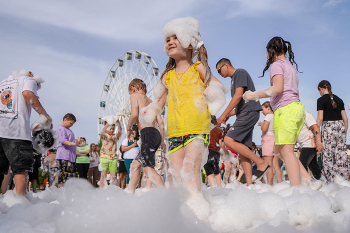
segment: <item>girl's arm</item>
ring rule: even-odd
[[[167,86],[165,81],[166,79],[166,74],[164,74],[161,79],[160,82],[161,80],[162,86],[163,84],[165,88],[166,87],[162,94],[160,98],[155,100],[156,101],[158,106],[159,106],[163,109],[165,105],[168,94],[168,91]]]
[[[316,146],[316,148],[318,152],[322,152],[324,148],[322,143],[321,140],[321,136],[319,126],[316,124],[315,124],[310,127],[310,128],[313,132],[315,136]]]
[[[122,128],[121,124],[119,120],[117,120],[117,124],[118,130],[117,139],[118,141],[121,136],[122,132]]]
[[[252,92],[250,91],[246,91],[243,96],[243,99],[247,102],[249,102],[251,100],[256,100],[256,101],[263,98],[268,98],[273,97],[279,95],[283,92],[284,86],[284,80],[283,75],[279,74],[277,75],[275,75],[272,79],[273,85],[265,90]]]
[[[320,127],[322,122],[323,122],[323,110],[318,110],[317,120],[316,121],[318,126]]]
[[[200,77],[203,82],[205,82],[206,74],[206,70],[203,64],[204,63],[200,63],[198,66],[198,70]],[[210,82],[214,81],[222,83],[212,74],[211,73],[211,77]]]
[[[263,133],[266,133],[268,129],[270,122],[265,120],[264,120],[261,126],[261,129]]]
[[[139,114],[139,110],[137,100],[137,96],[136,94],[132,94],[130,95],[131,113],[127,126],[127,137],[129,140],[132,129],[132,126],[137,119]]]
[[[77,150],[76,155],[79,156],[86,156],[88,153],[89,155],[90,149],[89,149],[85,151],[80,151],[78,152]]]
[[[347,134],[348,126],[348,120],[345,110],[342,110],[341,112],[342,118],[344,122],[345,128],[345,134]]]
[[[105,138],[105,134],[108,127],[109,127],[109,123],[108,125],[107,121],[104,127],[101,132],[101,138],[104,139]]]
[[[77,146],[78,144],[79,139],[75,139],[75,143],[69,141],[65,141],[61,144],[65,145],[72,146]]]
[[[122,144],[122,151],[124,152],[128,151],[137,145],[137,143],[135,140],[134,143],[132,145],[128,146],[123,146]]]

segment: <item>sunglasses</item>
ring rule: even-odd
[[[220,75],[221,73],[221,69],[224,68],[222,67],[226,65],[224,64],[217,70]]]

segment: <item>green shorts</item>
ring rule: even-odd
[[[106,172],[115,173],[117,172],[117,159],[110,159],[104,158],[100,158],[100,162],[102,169],[101,173],[102,172]]]
[[[275,145],[295,144],[297,140],[300,131],[304,123],[305,117],[305,112],[303,104],[299,102],[293,102],[289,104],[276,110],[273,118],[274,122],[275,140]]]

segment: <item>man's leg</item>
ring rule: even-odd
[[[257,166],[257,170],[264,171],[265,171],[268,166],[268,163],[259,157],[255,154],[245,145],[236,141],[233,139],[227,136],[224,139],[224,141],[225,145],[234,150],[241,156],[253,161]]]
[[[27,183],[27,179],[28,173],[26,172],[24,173],[15,174],[14,177],[16,192],[17,195],[20,196],[25,196],[26,194]]]
[[[128,188],[128,192],[132,194],[134,194],[135,190],[140,178],[141,164],[140,162],[135,159],[132,163],[130,167],[130,180]]]
[[[319,180],[321,177],[321,170],[317,162],[317,158],[316,151],[315,149],[315,154],[312,159],[310,163],[309,164],[309,168],[311,171],[315,179]]]
[[[252,185],[252,166],[251,161],[250,159],[245,157],[245,156],[240,155],[241,157],[241,162],[244,173],[246,178],[247,185],[248,187],[251,183]]]

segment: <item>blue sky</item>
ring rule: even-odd
[[[163,51],[164,45],[162,35],[162,26],[173,18],[191,16],[199,20],[201,34],[208,52],[209,62],[215,76],[225,83],[230,84],[228,79],[221,79],[215,70],[215,64],[222,57],[229,58],[236,68],[244,68],[251,74],[257,90],[269,87],[269,77],[258,78],[262,73],[266,59],[265,45],[273,36],[280,36],[291,42],[300,71],[299,78],[300,98],[306,109],[316,117],[316,102],[319,95],[317,88],[319,81],[326,79],[331,82],[334,94],[343,99],[348,117],[350,113],[348,107],[350,100],[349,84],[350,46],[350,2],[345,0],[227,0],[210,1],[206,0],[150,1],[89,0],[81,1],[46,1],[38,0],[26,1],[12,0],[1,3],[0,14],[0,77],[5,78],[14,70],[27,69],[40,76],[46,81],[39,93],[41,102],[53,119],[54,129],[60,124],[65,113],[70,112],[74,113],[79,121],[71,128],[76,136],[85,136],[89,143],[97,141],[97,120],[100,95],[108,71],[119,56],[129,50],[138,50],[148,53],[154,59],[162,72],[168,59]],[[261,130],[256,126],[253,141],[260,145]],[[38,116],[34,111],[30,122],[35,122]],[[233,123],[233,118],[227,123]]]

